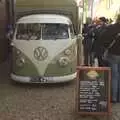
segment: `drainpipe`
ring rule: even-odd
[[[14,25],[15,22],[15,15],[14,4],[14,0],[6,0],[6,10],[7,8],[6,12],[7,10],[8,23],[8,27],[10,27],[12,26],[13,30],[14,28],[15,23]],[[9,26],[9,25],[10,25],[11,26]]]
[[[92,0],[91,5],[91,18],[93,18],[93,8],[94,0]]]

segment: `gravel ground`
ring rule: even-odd
[[[96,120],[90,117],[81,117],[77,114],[75,112],[75,89],[76,85],[75,84],[75,80],[69,83],[61,84],[41,85],[20,84],[13,84],[10,82],[9,73],[9,67],[8,62],[7,62],[0,65],[0,120]],[[119,113],[120,115],[120,106],[118,103],[117,105],[112,107],[114,107],[114,118],[116,118],[112,120],[120,120]],[[104,119],[102,118],[101,118],[102,120]]]

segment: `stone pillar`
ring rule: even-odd
[[[6,3],[6,1],[5,0],[1,0],[0,3],[0,63],[4,62],[7,58],[8,56],[8,40],[6,39],[6,35],[7,21],[8,23],[7,18]]]

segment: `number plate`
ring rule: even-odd
[[[42,77],[32,77],[30,81],[33,82],[35,82],[44,83],[48,81],[46,80]]]

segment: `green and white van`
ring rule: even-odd
[[[76,0],[9,0],[9,16],[10,24],[12,24],[12,31],[13,31],[11,43],[12,47],[12,62],[11,66],[12,66],[11,76],[12,80],[19,82],[26,83],[52,83],[65,82],[73,80],[76,76],[76,66],[80,60],[80,49],[81,43],[78,39],[82,40],[79,38],[81,25],[82,21],[81,22],[82,16],[78,6]]]
[[[12,69],[11,78],[16,81],[26,83],[51,83],[66,82],[72,80],[77,77],[76,76],[77,52],[77,47],[76,45],[77,39],[74,33],[72,22],[68,17],[62,15],[52,14],[32,14],[34,15],[29,15],[22,17],[17,21],[13,38],[11,45],[13,46],[12,57],[13,58],[12,63]]]

